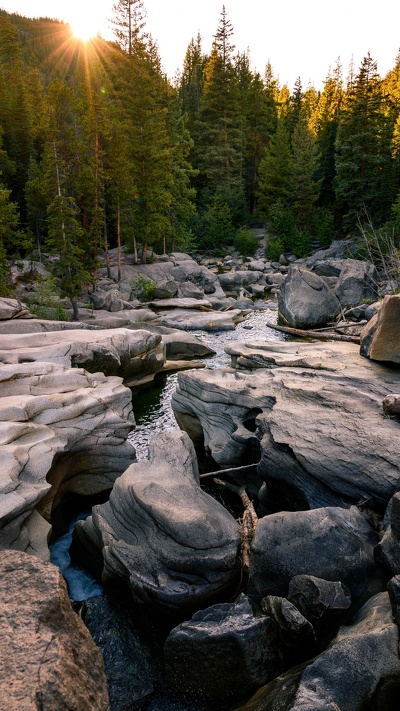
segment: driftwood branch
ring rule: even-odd
[[[344,323],[340,322],[326,327],[317,329],[313,329],[314,331],[319,333],[322,332],[335,331],[353,327],[360,327],[365,325],[368,323],[366,319],[358,322],[349,322]]]
[[[304,330],[283,326],[279,326],[275,324],[266,323],[266,327],[285,333],[303,338],[312,338],[325,341],[335,340],[345,342],[350,342],[358,344],[360,343],[360,338],[355,336],[348,336],[335,333],[323,333],[311,330]]]
[[[214,479],[216,484],[222,486],[239,495],[242,501],[244,509],[243,515],[240,521],[240,532],[242,541],[241,550],[243,571],[248,575],[250,568],[250,547],[258,522],[258,518],[253,505],[247,494],[244,486],[239,487],[227,482],[225,482],[217,478]]]
[[[256,471],[259,463],[254,464],[246,465],[224,469],[217,472],[214,471],[200,474],[200,480],[213,477],[218,473],[218,477],[233,476],[237,474],[244,473],[249,474]]]

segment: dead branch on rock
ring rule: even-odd
[[[355,336],[348,336],[335,333],[323,333],[311,330],[303,330],[290,327],[275,325],[277,324],[266,323],[266,327],[285,333],[303,338],[312,338],[325,341],[334,340],[359,344],[360,342],[360,338]]]
[[[213,478],[215,483],[226,488],[240,496],[244,507],[243,515],[240,520],[240,532],[242,541],[241,550],[241,559],[243,572],[248,575],[250,568],[250,547],[258,522],[258,518],[253,505],[247,494],[244,486],[239,487],[217,478]]]
[[[208,478],[215,477],[217,473],[219,477],[232,476],[242,473],[250,474],[251,473],[256,472],[259,462],[254,464],[246,465],[224,469],[217,472],[215,471],[200,474],[200,480]]]
[[[367,320],[360,320],[362,321],[355,322],[349,321],[345,323],[340,322],[326,327],[317,329],[312,329],[316,332],[320,333],[332,331],[341,330],[345,328],[356,327],[361,327],[367,324]]]

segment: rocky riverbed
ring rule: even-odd
[[[1,516],[3,638],[2,659],[11,654],[1,678],[10,711],[31,706],[38,697],[46,709],[132,709],[152,711],[270,711],[310,709],[350,711],[395,710],[400,688],[398,625],[400,620],[399,431],[400,395],[399,296],[367,305],[387,289],[369,264],[341,258],[341,245],[303,261],[284,254],[278,264],[230,259],[198,265],[186,255],[175,254],[139,268],[125,262],[120,285],[104,273],[97,293],[82,299],[81,310],[91,303],[79,325],[33,319],[28,309],[11,299],[0,302]],[[79,618],[67,604],[65,586],[48,560],[48,541],[65,532],[68,515],[89,504],[92,514],[75,524],[72,561],[87,566],[106,592],[75,606],[101,651],[101,657]],[[144,444],[150,455],[137,457],[128,437],[135,424],[130,385],[140,387],[173,370],[179,371],[171,402],[179,428],[166,426]],[[315,328],[335,317],[339,303],[353,333],[361,333],[361,344],[286,341],[253,325],[268,307],[295,327]],[[138,274],[154,282],[152,299],[135,301],[132,286]],[[13,589],[31,579],[28,608]],[[216,358],[217,368],[205,367],[209,356]],[[205,334],[218,333],[210,344],[204,342]],[[40,629],[43,637],[33,639],[31,631]],[[73,695],[68,678],[77,679]],[[206,462],[206,478],[198,462]],[[29,659],[31,675],[23,675]]]

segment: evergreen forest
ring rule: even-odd
[[[350,67],[345,78],[339,61],[327,74],[322,92],[302,84],[299,76],[293,88],[280,85],[269,62],[263,76],[251,69],[250,53],[235,53],[234,30],[223,6],[210,53],[205,52],[200,35],[190,40],[180,74],[172,81],[165,75],[157,46],[146,28],[143,0],[119,0],[114,7],[113,27],[116,41],[108,42],[98,37],[85,44],[74,38],[68,25],[47,18],[29,19],[0,10],[0,296],[10,294],[8,275],[10,264],[29,255],[38,260],[49,254],[52,273],[62,293],[73,301],[83,285],[95,285],[100,253],[122,246],[137,260],[172,251],[222,251],[238,239],[245,246],[249,227],[266,224],[269,236],[267,256],[273,259],[286,250],[303,257],[313,244],[328,245],[333,238],[359,233],[365,224],[399,247],[400,221],[400,53],[385,78],[379,75],[376,61],[368,54],[358,68]]]

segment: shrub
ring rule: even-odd
[[[42,319],[60,321],[69,321],[69,315],[67,311],[59,302],[59,293],[57,287],[55,278],[50,278],[37,284],[36,290],[29,298],[30,311],[38,318]]]
[[[396,228],[396,223],[387,223],[378,229],[375,229],[368,215],[366,224],[359,223],[359,227],[363,238],[363,242],[358,250],[358,257],[368,259],[380,272],[390,287],[393,294],[400,294],[400,256],[399,237]]]
[[[156,285],[156,282],[143,276],[144,275],[139,274],[136,280],[131,284],[132,290],[138,299],[142,301],[149,301],[154,298]]]
[[[256,250],[258,245],[258,237],[249,229],[242,227],[238,231],[234,239],[234,245],[235,249],[239,251],[243,256],[254,256]]]
[[[278,237],[273,236],[268,238],[266,248],[266,257],[272,261],[277,261],[284,250],[284,246],[282,240]]]

